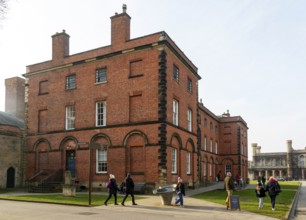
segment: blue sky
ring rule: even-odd
[[[4,111],[4,79],[23,74],[26,70],[26,65],[37,63],[51,59],[51,35],[64,29],[70,36],[70,54],[81,52],[110,44],[110,17],[117,12],[121,12],[123,3],[127,4],[127,12],[132,17],[131,24],[131,37],[134,38],[165,30],[181,49],[198,68],[202,79],[199,84],[199,96],[203,101],[204,105],[218,116],[229,110],[231,115],[241,115],[248,125],[249,159],[252,155],[250,145],[257,142],[262,148],[262,152],[286,152],[286,140],[292,140],[294,149],[303,149],[306,145],[306,100],[306,1],[302,0],[160,0],[149,1],[137,0],[114,0],[110,1],[102,0],[21,0],[9,0],[10,9],[5,20],[0,21],[0,111]]]

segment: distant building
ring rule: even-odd
[[[13,77],[5,80],[6,90],[6,103],[5,108],[6,112],[0,112],[0,147],[1,151],[0,156],[0,188],[12,188],[22,186],[23,180],[23,173],[24,169],[23,162],[23,154],[24,128],[23,114],[24,92],[24,79],[17,77]]]
[[[69,170],[75,181],[87,186],[91,180],[95,188],[104,187],[111,173],[116,175],[118,182],[122,180],[128,172],[132,174],[135,182],[151,187],[176,182],[179,176],[191,187],[196,187],[208,181],[215,181],[218,173],[223,177],[228,170],[245,178],[248,170],[247,133],[247,123],[239,116],[230,116],[229,111],[218,117],[206,108],[202,102],[198,102],[198,82],[201,78],[196,67],[165,32],[159,32],[130,40],[130,17],[126,12],[126,5],[122,13],[111,16],[111,45],[72,55],[69,54],[69,36],[65,31],[52,35],[52,60],[27,66],[25,90],[25,112],[26,135],[24,141],[24,162],[25,178],[26,182],[35,181],[61,180],[65,170]]]
[[[261,147],[254,143],[252,145],[253,160],[249,162],[249,177],[252,179],[256,179],[260,176],[264,175],[266,177],[272,176],[277,177],[282,177],[286,179],[297,179],[295,180],[302,179],[306,179],[306,149],[296,150],[292,149],[292,141],[288,139],[287,144],[287,152],[262,153],[261,152]]]
[[[199,102],[199,111],[200,115],[199,122],[199,148],[201,163],[200,175],[204,181],[215,181],[218,173],[221,175],[221,180],[224,178],[227,172],[232,172],[233,176],[236,176],[237,174],[245,180],[247,178],[248,170],[248,161],[247,163],[248,154],[247,123],[239,116],[230,116],[229,112],[222,114],[222,116],[217,116],[203,105],[202,101]]]

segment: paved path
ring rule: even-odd
[[[178,206],[162,206],[161,201],[159,196],[145,196],[148,198],[137,200],[138,206],[132,206],[130,201],[125,203],[127,206],[115,206],[111,204],[107,206],[89,207],[70,206],[50,204],[8,201],[0,200],[0,220],[22,219],[23,220],[57,220],[61,219],[70,220],[101,220],[105,219],[144,220],[152,220],[161,219],[166,220],[176,218],[187,220],[207,219],[212,220],[222,220],[226,219],[245,220],[249,219],[256,220],[277,220],[273,218],[248,212],[243,210],[226,210],[225,205],[221,205],[202,200],[191,198],[190,196],[195,194],[216,189],[223,189],[224,185],[222,181],[211,186],[187,191],[187,195],[184,199],[185,206],[182,208]],[[250,187],[255,187],[251,185]]]
[[[298,198],[297,204],[295,212],[295,218],[292,219],[297,220],[305,220],[306,218],[306,181],[302,181],[302,184]]]

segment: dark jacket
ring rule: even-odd
[[[278,195],[280,191],[278,191],[279,188],[279,190],[281,189],[279,184],[277,180],[273,179],[269,180],[269,181],[266,186],[266,191],[268,191],[269,196]]]
[[[129,176],[127,176],[124,182],[125,182],[126,189],[126,193],[134,193],[134,187],[135,185],[133,179]]]
[[[256,196],[259,198],[266,197],[265,189],[261,186],[257,186],[255,190]]]
[[[110,194],[116,194],[119,189],[118,187],[115,179],[110,179],[107,186],[108,189]]]
[[[176,189],[175,189],[177,193],[182,193],[185,197],[185,184],[183,182],[179,182],[176,186]]]
[[[228,176],[226,176],[226,178],[224,180],[226,190],[233,190],[234,188],[234,183],[232,177]]]
[[[266,181],[266,179],[263,175],[261,179],[261,180],[264,185]]]

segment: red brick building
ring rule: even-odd
[[[131,173],[135,182],[139,182],[154,186],[166,183],[176,182],[178,175],[193,186],[215,179],[217,171],[225,172],[225,167],[246,177],[247,168],[247,124],[239,117],[217,117],[202,105],[198,103],[198,82],[201,78],[196,67],[164,31],[130,40],[130,18],[124,7],[122,13],[111,16],[111,45],[72,55],[69,54],[69,35],[63,31],[52,36],[52,60],[27,66],[26,81],[26,103],[25,118],[27,130],[26,143],[26,179],[32,178],[42,171],[62,175],[64,170],[70,170],[75,179],[84,185],[88,184],[89,168],[91,163],[93,175],[93,187],[102,187],[112,172],[120,182],[127,172]],[[203,137],[213,141],[218,150],[210,151],[203,148]],[[213,131],[204,125],[204,119],[213,124]],[[92,159],[88,149],[92,149]]]
[[[201,171],[202,181],[214,181],[219,172],[222,180],[227,172],[231,171],[234,176],[238,175],[244,179],[248,177],[248,147],[247,132],[248,128],[246,122],[239,116],[230,116],[229,112],[222,114],[222,116],[217,116],[204,106],[201,100],[199,104],[199,110],[200,114],[199,121],[199,130],[200,128],[199,142],[201,165]]]

